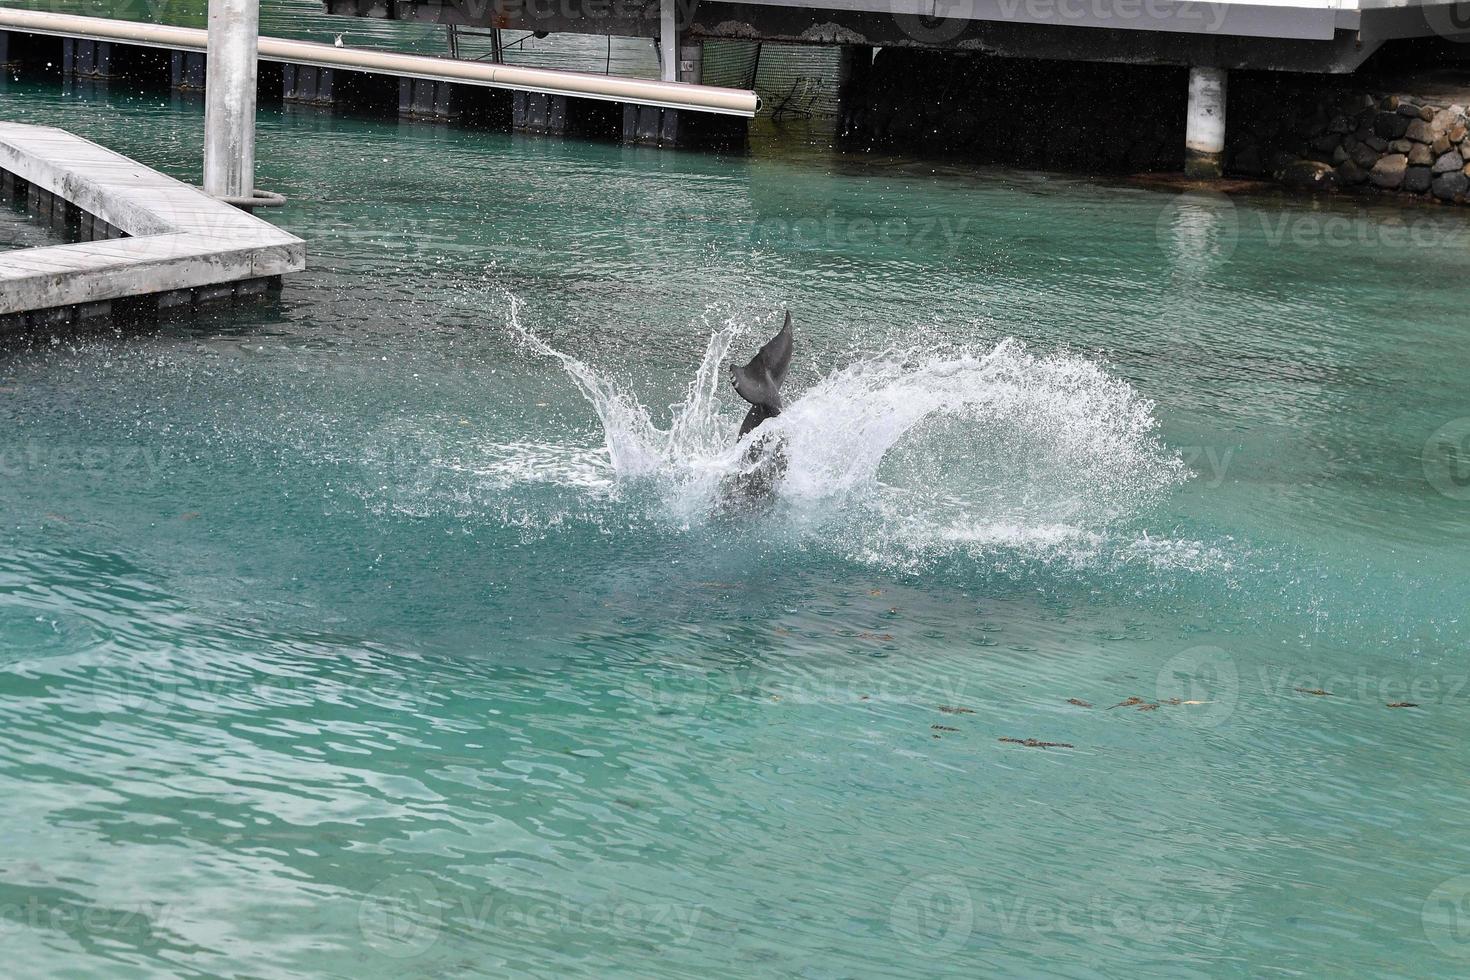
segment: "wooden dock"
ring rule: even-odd
[[[5,204],[25,206],[72,243],[0,252],[0,330],[63,323],[127,312],[144,316],[191,305],[264,294],[284,274],[305,269],[305,247],[302,240],[193,187],[80,137],[52,127],[0,122],[0,190]]]

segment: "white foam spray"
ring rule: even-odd
[[[639,397],[617,380],[548,344],[520,322],[521,304],[512,296],[509,325],[528,350],[557,360],[597,414],[604,436],[603,468],[608,486],[651,488],[670,515],[685,523],[717,511],[718,496],[732,474],[749,465],[747,440],[761,434],[783,436],[787,463],[768,520],[784,519],[868,559],[882,551],[892,560],[940,551],[1023,548],[1043,552],[1095,552],[1113,530],[1152,508],[1186,477],[1186,466],[1160,440],[1152,402],[1090,360],[1073,354],[1035,354],[1012,338],[978,351],[890,350],[860,359],[802,391],[789,391],[785,412],[736,445],[734,435],[744,405],[729,388],[726,372],[732,346],[747,331],[732,321],[713,331],[682,400],[670,406],[667,424],[661,427]],[[559,472],[540,447],[538,468],[516,463],[505,472]],[[586,486],[587,448],[567,447]]]

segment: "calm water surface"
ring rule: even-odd
[[[1470,966],[1470,832],[1466,435],[1468,220],[1458,212],[1165,192],[1058,177],[830,153],[820,135],[759,129],[748,157],[667,153],[286,111],[261,117],[258,182],[292,200],[271,218],[308,239],[310,270],[289,280],[277,308],[208,316],[140,333],[12,339],[0,351],[0,938],[15,975],[915,975],[1456,974]],[[797,315],[789,485],[764,512],[721,514],[711,498],[741,406],[689,395],[711,336],[743,360],[787,307]],[[186,180],[199,179],[199,104],[7,82],[0,117],[64,126]],[[600,415],[556,353],[602,398]]]

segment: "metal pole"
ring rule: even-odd
[[[255,133],[259,0],[209,0],[207,52],[204,175],[204,190],[212,196],[226,198],[249,198],[254,189]]]
[[[1225,138],[1227,73],[1224,69],[1196,66],[1190,68],[1186,129],[1185,172],[1187,176],[1197,178],[1217,178],[1222,176]]]
[[[661,80],[668,82],[677,81],[679,50],[676,14],[676,0],[660,0],[660,32],[659,51],[661,67]]]

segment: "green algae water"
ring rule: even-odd
[[[1470,351],[1465,317],[1470,221],[1456,210],[1170,191],[831,151],[820,134],[757,126],[749,156],[696,155],[285,111],[261,115],[258,183],[291,198],[271,219],[308,239],[310,270],[287,281],[279,303],[136,331],[8,337],[0,351],[0,945],[14,976],[943,975],[1455,975],[1470,966],[1470,696],[1465,547],[1470,536]],[[7,81],[0,94],[5,119],[63,126],[185,180],[198,180],[202,123],[198,102]],[[791,463],[770,507],[734,514],[718,506],[742,409],[723,377],[772,333],[789,307],[798,345],[781,425]]]

